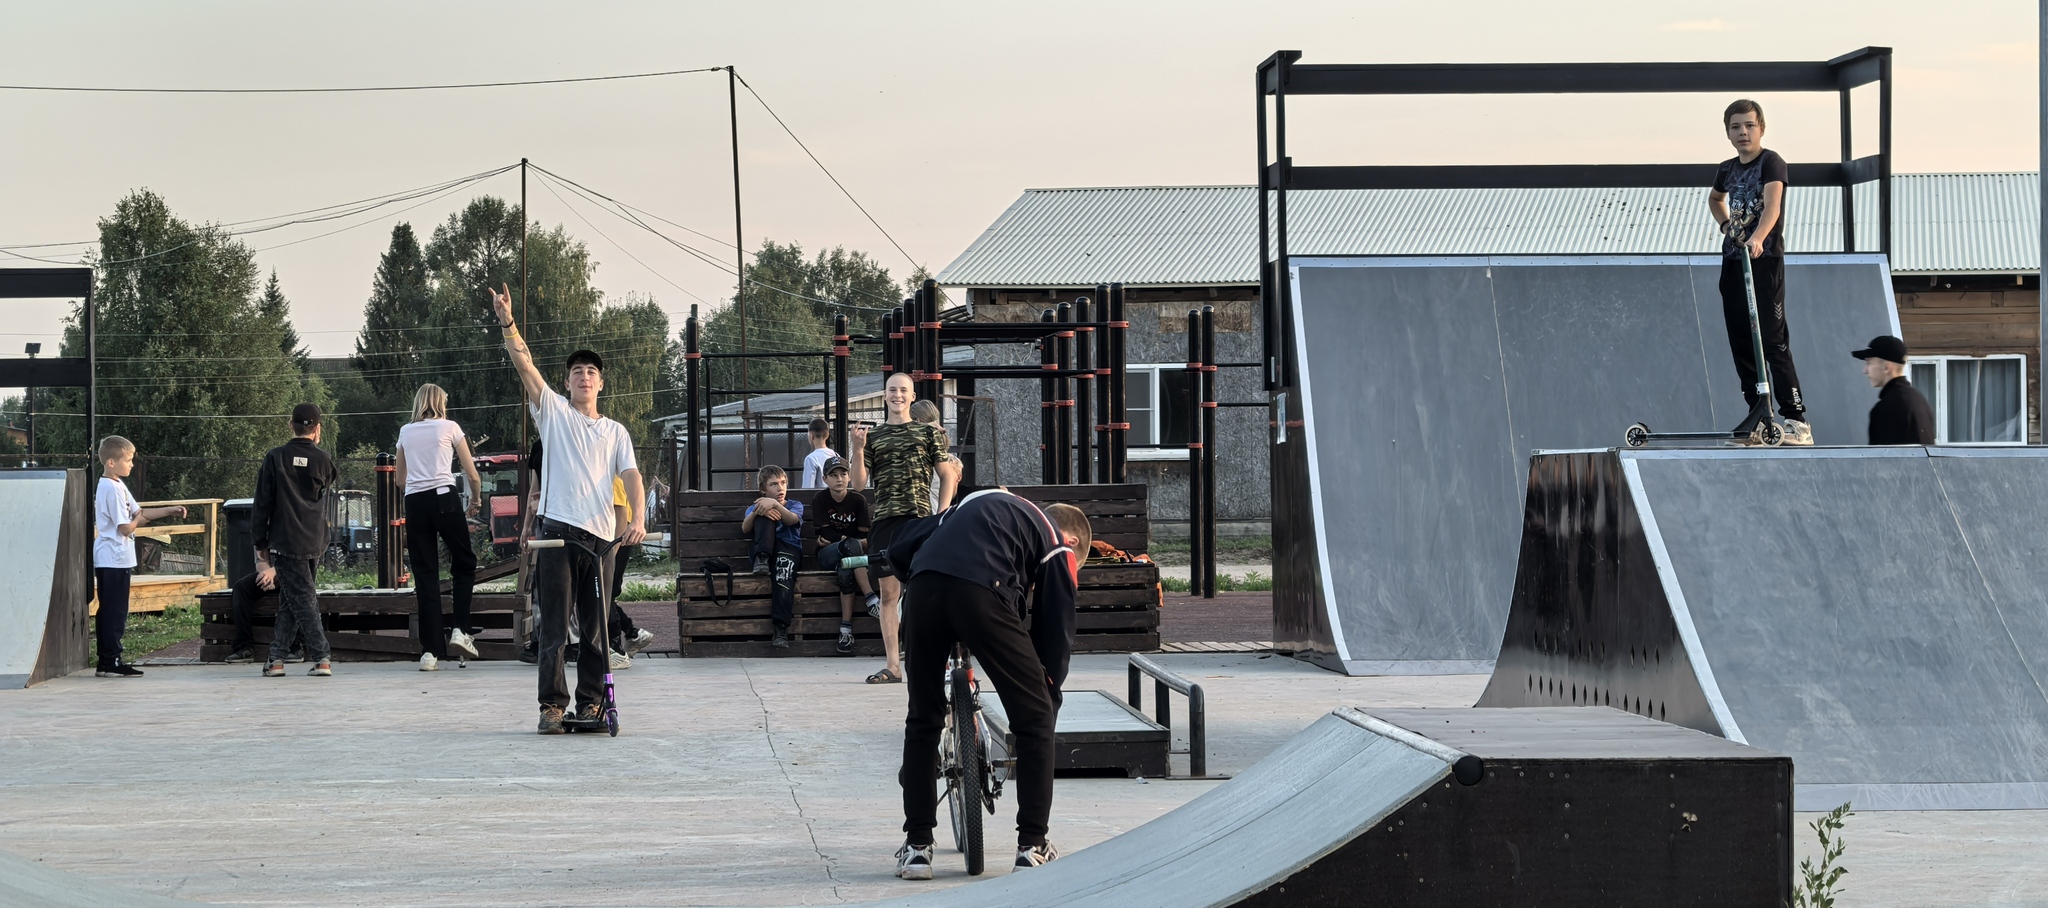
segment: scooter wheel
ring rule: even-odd
[[[1758,437],[1764,446],[1779,446],[1783,440],[1783,429],[1777,422],[1770,420],[1765,420],[1758,425]]]
[[[619,734],[619,730],[620,726],[616,709],[607,709],[604,714],[605,726],[610,736],[615,737]]]
[[[1651,431],[1647,425],[1639,422],[1628,427],[1625,433],[1625,444],[1631,448],[1638,448],[1646,446],[1651,436]]]

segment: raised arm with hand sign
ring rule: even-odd
[[[533,360],[529,348],[520,334],[513,317],[512,302],[507,284],[502,284],[499,289],[491,290],[493,307],[508,353],[521,380],[523,390],[529,398],[537,396],[546,390],[546,383]]]

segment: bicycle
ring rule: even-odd
[[[984,870],[983,810],[992,816],[1008,771],[1015,765],[1013,760],[994,760],[990,758],[992,735],[982,714],[979,689],[970,654],[964,644],[956,644],[946,668],[947,714],[939,745],[939,784],[944,788],[940,798],[947,801],[957,849],[965,856],[968,875],[981,875]]]

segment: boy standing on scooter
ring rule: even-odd
[[[575,693],[578,720],[595,725],[600,721],[607,660],[603,586],[611,577],[606,565],[583,546],[601,550],[617,538],[622,546],[638,544],[645,536],[644,489],[627,428],[597,412],[597,398],[603,387],[603,360],[593,351],[579,350],[567,357],[566,398],[547,386],[513,320],[508,286],[492,292],[493,309],[547,454],[538,506],[541,538],[577,543],[538,551],[533,589],[540,616],[539,663],[540,734],[564,734],[564,714],[569,702],[563,652],[572,602],[581,638]],[[616,477],[624,481],[632,516],[622,533],[613,512],[612,480]]]
[[[1757,403],[1758,365],[1755,360],[1744,274],[1743,250],[1747,246],[1756,299],[1758,329],[1783,423],[1784,445],[1811,445],[1813,441],[1790,348],[1784,309],[1784,196],[1790,172],[1782,156],[1761,146],[1766,123],[1759,103],[1740,98],[1724,110],[1724,129],[1738,156],[1722,162],[1709,197],[1709,210],[1724,235],[1719,287],[1730,348],[1746,400],[1753,409]]]

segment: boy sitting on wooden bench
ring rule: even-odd
[[[824,461],[821,472],[826,488],[814,497],[809,510],[819,543],[816,556],[819,568],[834,571],[841,605],[841,618],[836,649],[841,654],[850,655],[853,647],[853,608],[856,595],[864,595],[868,617],[879,617],[880,602],[865,567],[848,568],[840,564],[844,558],[866,554],[865,545],[872,526],[872,513],[863,494],[850,489],[850,467],[846,461],[835,456]]]
[[[803,547],[801,531],[803,504],[787,501],[788,476],[780,466],[765,465],[758,472],[758,488],[762,494],[746,511],[740,526],[741,532],[752,537],[752,573],[772,575],[771,614],[773,629],[772,645],[781,648],[789,646],[789,629],[793,620],[796,572]]]

